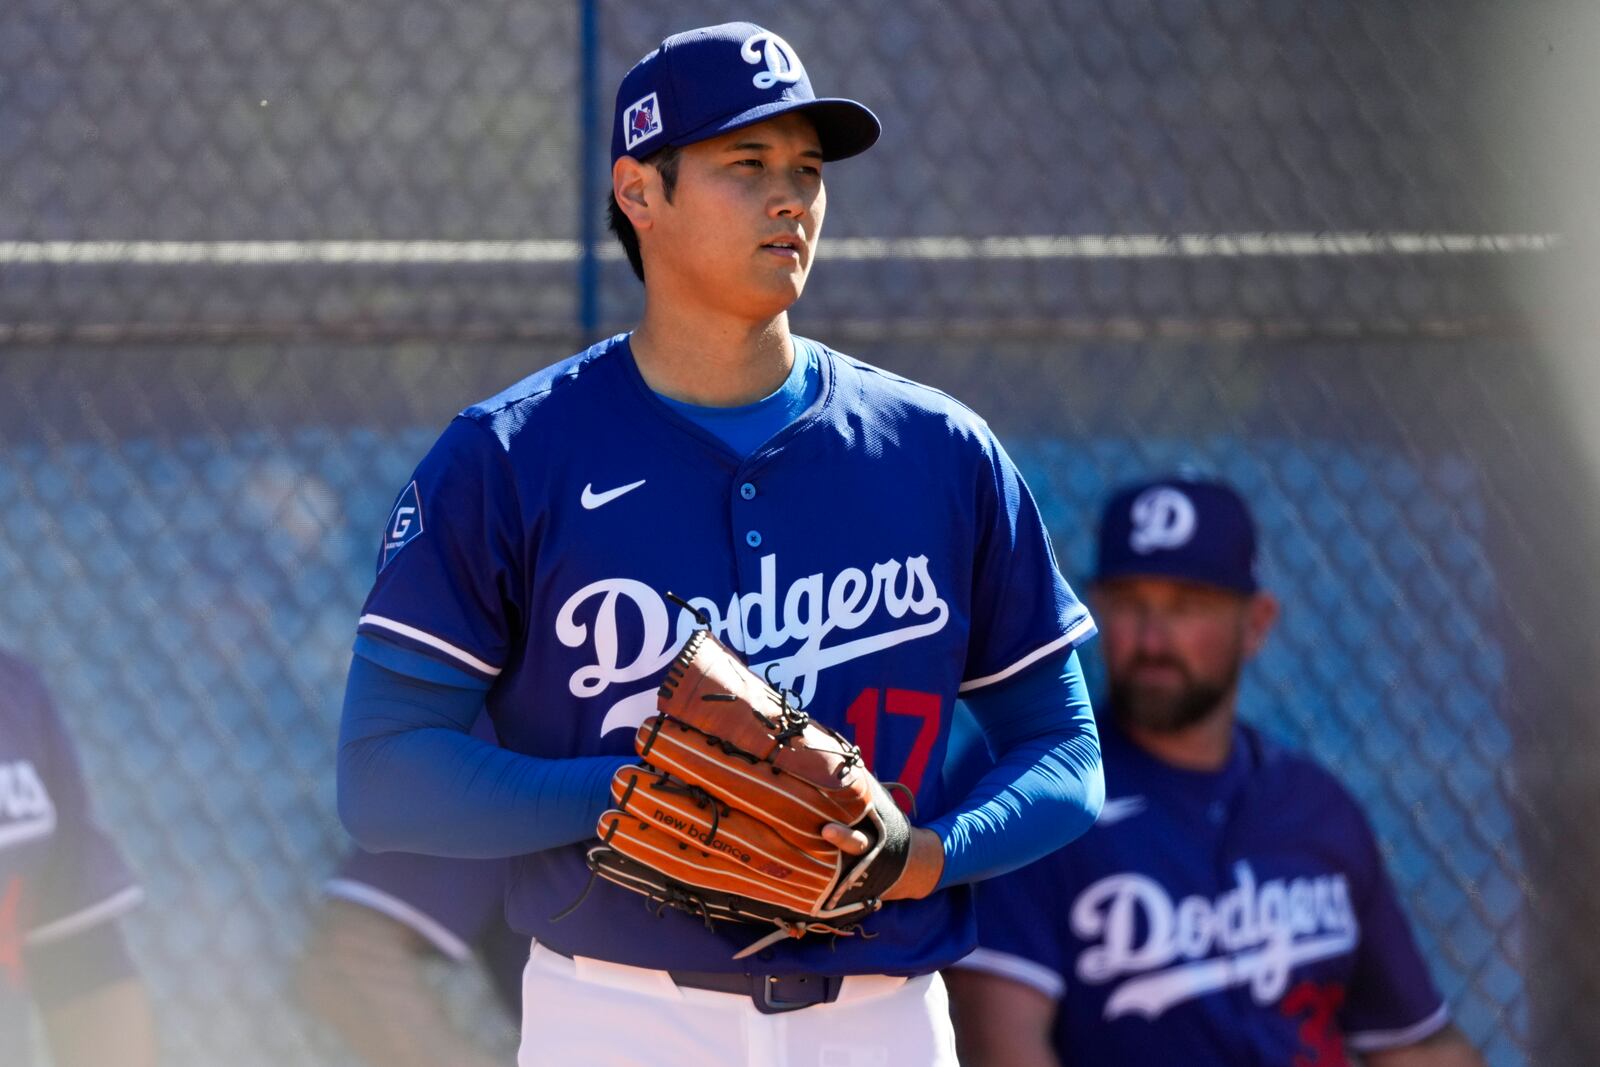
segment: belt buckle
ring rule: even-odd
[[[828,975],[814,975],[788,976],[799,982],[816,982],[815,988],[806,990],[806,996],[796,999],[782,999],[777,988],[786,976],[769,976],[755,975],[756,989],[753,993],[752,999],[758,1011],[764,1014],[779,1014],[801,1009],[821,1003],[830,1003],[837,999],[843,980],[842,976]]]

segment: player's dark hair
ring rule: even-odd
[[[635,275],[643,282],[644,272],[637,234],[631,222],[621,210],[613,192],[608,199],[608,225],[622,246]],[[668,146],[640,161],[654,167],[660,175],[665,197],[670,204],[675,190],[681,146]]]

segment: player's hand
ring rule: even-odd
[[[936,833],[928,829],[913,827],[911,831],[911,843],[905,867],[900,876],[883,894],[884,900],[905,899],[919,899],[930,895],[938,883],[944,863],[944,854],[942,842]],[[869,850],[870,841],[866,835],[841,823],[826,823],[821,830],[822,836],[846,854],[859,855]]]

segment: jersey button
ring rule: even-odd
[[[762,543],[762,535],[757,531],[751,530],[745,535],[745,539],[748,545],[752,548],[758,548]]]
[[[747,501],[753,499],[756,495],[756,488],[752,483],[746,482],[741,485],[739,489],[740,496]]]

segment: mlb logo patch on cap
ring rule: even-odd
[[[631,152],[636,146],[660,133],[663,129],[656,92],[652,92],[628,107],[624,119],[624,126],[627,150]]]

